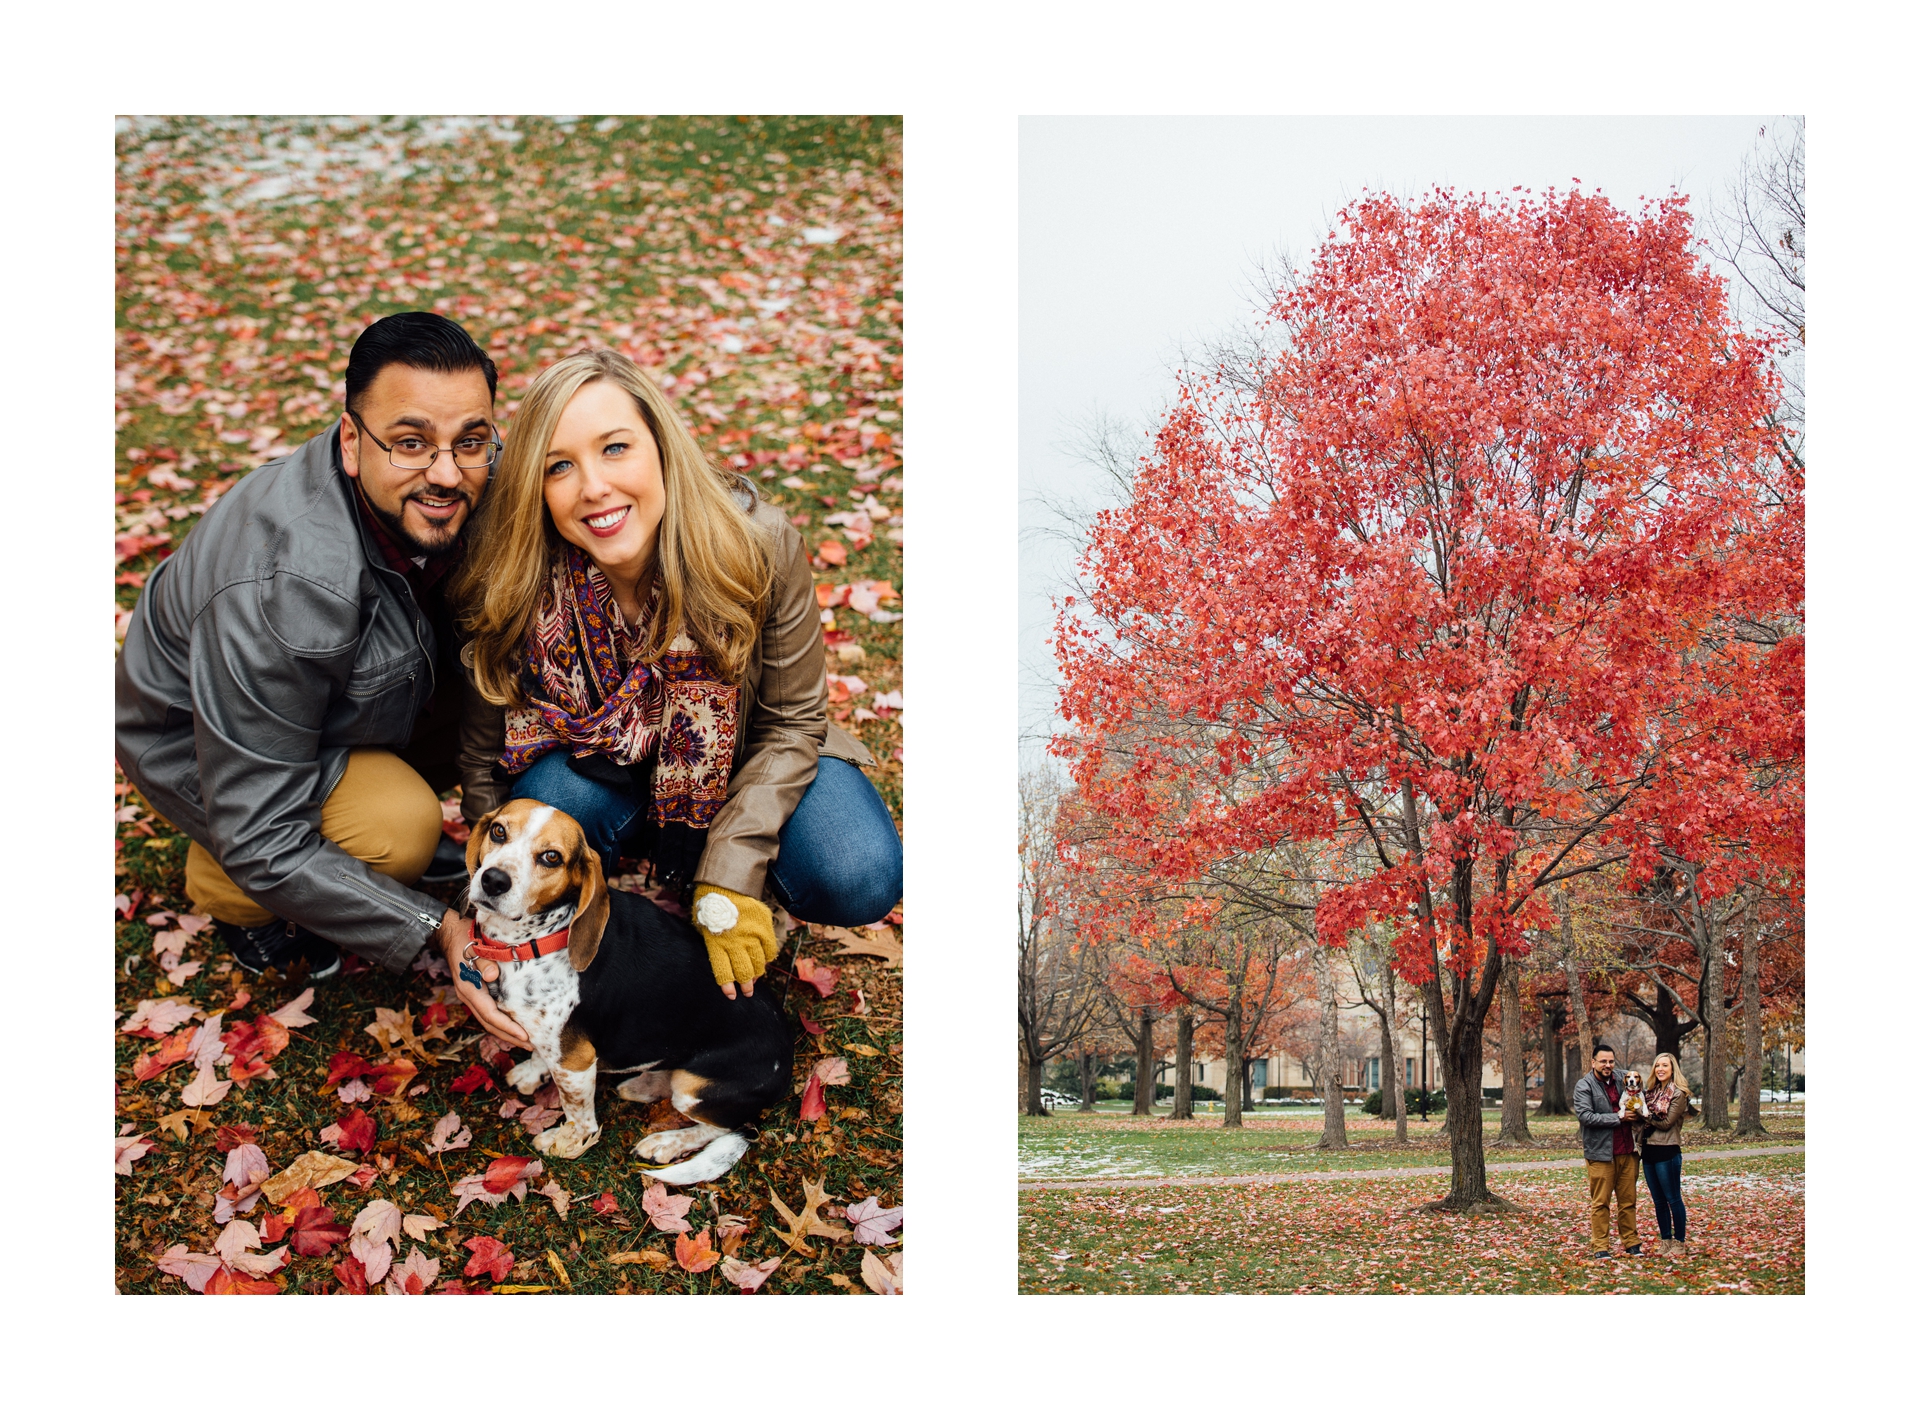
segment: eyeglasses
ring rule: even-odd
[[[501,447],[501,442],[477,430],[464,432],[452,447],[437,447],[419,436],[410,433],[399,436],[391,446],[382,442],[370,432],[356,412],[348,411],[349,415],[363,434],[384,451],[395,468],[408,471],[425,471],[432,467],[441,453],[450,454],[457,468],[467,470],[492,469]]]

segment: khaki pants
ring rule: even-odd
[[[1636,1206],[1639,1159],[1636,1154],[1614,1156],[1610,1162],[1587,1161],[1586,1166],[1589,1177],[1592,1249],[1597,1252],[1609,1250],[1609,1202],[1617,1202],[1618,1232],[1624,1245],[1630,1247],[1640,1244],[1636,1221]]]
[[[412,886],[426,870],[441,835],[441,811],[436,792],[416,770],[394,753],[382,750],[352,750],[345,773],[322,805],[320,833],[349,854],[404,885]],[[227,923],[253,928],[276,918],[233,883],[207,850],[195,842],[187,849],[185,891],[196,910]]]

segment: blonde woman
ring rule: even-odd
[[[1649,1113],[1642,1129],[1642,1163],[1659,1227],[1661,1252],[1677,1247],[1683,1252],[1686,1238],[1686,1209],[1681,1193],[1681,1129],[1690,1108],[1690,1090],[1674,1056],[1664,1052],[1655,1056],[1645,1097]]]
[[[765,891],[803,920],[852,926],[881,920],[901,896],[901,840],[879,795],[860,770],[872,756],[827,721],[823,635],[805,547],[781,511],[760,502],[749,483],[710,464],[666,397],[629,358],[607,350],[573,354],[543,372],[521,399],[455,592],[469,644],[463,653],[475,690],[462,745],[463,788],[490,809],[510,797],[531,797],[576,817],[609,874],[622,853],[651,861],[656,877],[681,887],[726,995],[748,994],[778,950]],[[481,1019],[505,1037],[518,1032],[481,991],[464,985]]]

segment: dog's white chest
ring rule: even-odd
[[[550,1033],[555,1039],[579,1001],[579,976],[572,966],[566,951],[562,950],[526,963],[502,963],[499,983],[500,1005],[526,1030],[538,1050],[544,1036]]]

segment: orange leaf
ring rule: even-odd
[[[690,1273],[703,1272],[713,1267],[720,1259],[720,1253],[711,1247],[711,1230],[702,1230],[696,1239],[689,1240],[684,1232],[676,1235],[675,1256],[681,1268]]]

